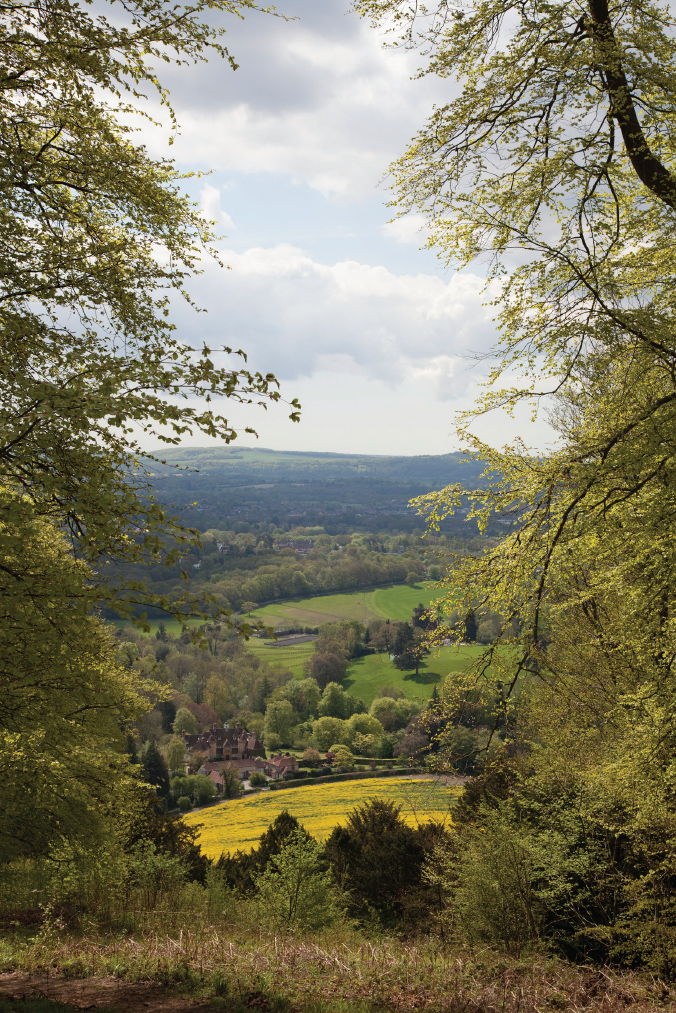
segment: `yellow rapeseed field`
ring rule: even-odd
[[[432,820],[449,822],[449,808],[459,790],[433,778],[415,780],[394,777],[358,780],[309,786],[254,795],[242,799],[226,801],[213,807],[182,817],[190,826],[201,826],[199,841],[204,853],[213,859],[225,852],[231,853],[239,849],[248,851],[256,845],[261,835],[280,812],[287,808],[316,839],[323,840],[329,835],[334,826],[345,823],[351,810],[374,796],[400,804],[402,817],[412,826]]]

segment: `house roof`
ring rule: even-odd
[[[195,734],[183,733],[186,746],[189,750],[196,749],[208,749],[213,744],[219,749],[236,747],[243,750],[256,751],[263,751],[263,745],[257,737],[243,728],[226,729],[214,724],[210,730]]]

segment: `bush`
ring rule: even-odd
[[[262,771],[255,770],[249,777],[249,783],[251,787],[264,787],[267,783],[267,779]]]
[[[326,870],[321,846],[300,827],[290,835],[278,855],[272,857],[262,872],[253,878],[264,922],[269,921],[277,931],[294,927],[308,931],[320,929],[332,923],[338,914],[333,897],[330,874]]]
[[[179,811],[184,812],[188,811],[192,808],[192,804],[191,800],[189,796],[183,795],[178,798],[177,803],[177,807]]]

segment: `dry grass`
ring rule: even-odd
[[[575,967],[537,955],[517,962],[503,960],[493,952],[446,949],[435,939],[411,945],[394,940],[370,941],[344,925],[313,941],[246,930],[236,916],[234,922],[204,927],[200,930],[180,929],[174,934],[151,932],[129,937],[118,933],[83,938],[48,928],[32,943],[4,941],[0,946],[0,971],[17,970],[79,979],[113,977],[180,987],[192,995],[231,997],[239,1007],[246,996],[267,997],[263,1006],[294,1011],[376,1009],[399,1011],[425,1010],[431,1013],[536,1013],[558,1010],[573,1013],[617,1013],[621,1011],[676,1010],[676,1003],[662,982],[630,973]]]

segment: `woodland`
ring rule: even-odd
[[[389,508],[387,523],[297,525],[294,510],[237,521],[212,511],[203,525],[160,495],[162,462],[142,453],[135,433],[172,447],[206,436],[230,444],[239,434],[219,405],[284,403],[274,374],[250,370],[243,351],[227,348],[228,362],[183,341],[171,322],[170,298],[189,298],[190,281],[215,238],[171,161],[152,158],[131,127],[151,91],[170,109],[161,65],[221,58],[236,63],[211,13],[234,19],[258,10],[252,0],[86,4],[45,0],[2,7],[0,232],[0,974],[145,982],[216,1008],[276,1010],[426,1009],[443,1011],[671,1009],[676,965],[676,662],[674,505],[676,380],[674,214],[676,207],[676,21],[669,4],[644,0],[560,2],[357,0],[355,9],[395,46],[416,48],[423,73],[449,81],[449,100],[435,108],[391,170],[393,214],[422,214],[444,265],[486,264],[498,331],[490,384],[457,424],[472,466],[439,482],[428,458],[409,484],[400,465],[387,480],[408,488],[428,538]],[[244,719],[275,747],[339,753],[346,769],[361,759],[423,762],[428,775],[470,774],[444,822],[408,826],[397,806],[371,798],[320,841],[282,812],[252,851],[210,860],[199,850],[199,832],[171,809],[199,800],[199,783],[175,784],[182,722],[207,722]],[[250,657],[246,640],[262,630],[251,614],[258,599],[322,590],[420,578],[439,581],[439,602],[392,630],[356,623],[323,625],[303,679]],[[368,709],[342,685],[341,670],[359,650],[385,650],[409,666],[415,655],[472,639],[487,619],[493,625],[471,665],[449,676],[424,710],[397,695],[380,695]],[[546,413],[556,437],[545,454],[517,441],[500,450],[476,437],[471,423],[486,413],[523,407]],[[320,527],[307,556],[274,551],[274,539]],[[147,635],[150,608],[182,625],[180,637]],[[302,406],[291,400],[284,410],[297,422]]]

